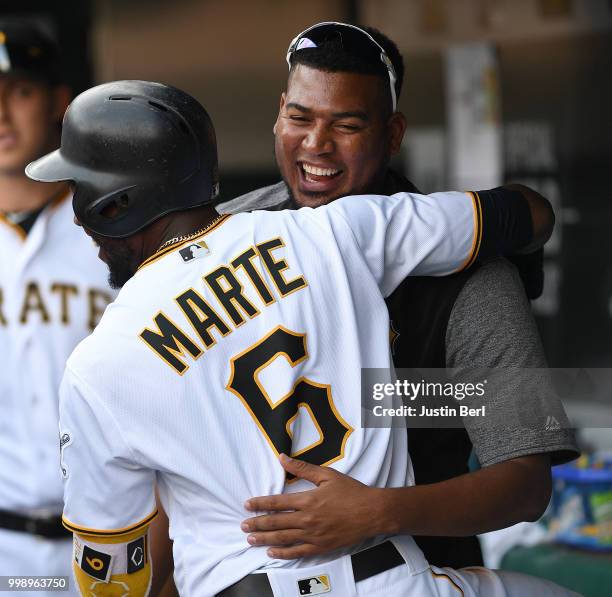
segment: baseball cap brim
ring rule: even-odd
[[[74,180],[75,176],[75,166],[66,161],[61,154],[59,149],[58,149],[32,162],[26,166],[25,171],[26,175],[31,179],[40,182],[54,182]]]

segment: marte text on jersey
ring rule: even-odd
[[[260,314],[257,302],[264,308],[276,302],[278,297],[284,298],[306,287],[307,283],[303,275],[294,275],[289,279],[285,271],[290,268],[285,258],[273,252],[284,249],[285,243],[278,237],[250,247],[225,264],[219,266],[202,276],[202,288],[188,288],[174,299],[190,326],[180,326],[161,310],[153,318],[153,325],[142,330],[139,336],[149,348],[180,376],[188,369],[187,356],[196,359],[216,344],[218,339],[225,337],[242,324]],[[189,327],[196,333],[197,339],[185,332]],[[240,281],[239,277],[246,282],[247,288]]]

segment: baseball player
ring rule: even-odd
[[[28,163],[59,145],[60,122],[69,100],[69,89],[62,82],[57,49],[50,40],[35,27],[25,22],[0,22],[0,363],[0,548],[0,577],[70,575],[71,536],[61,526],[62,482],[57,463],[58,390],[67,357],[79,341],[91,332],[111,297],[106,281],[107,273],[100,263],[92,243],[75,231],[68,186],[64,183],[41,185],[27,178],[23,170]]]
[[[370,500],[369,491],[329,469],[305,473],[321,487],[302,498],[290,496],[253,500],[254,510],[283,512],[279,517],[265,516],[244,522],[250,541],[271,546],[275,557],[293,558],[310,553],[321,553],[394,528],[416,535],[415,540],[431,563],[456,567],[483,564],[476,534],[539,518],[550,498],[550,466],[574,458],[578,452],[570,429],[545,429],[544,421],[551,409],[559,410],[558,400],[541,382],[534,393],[521,388],[519,380],[510,380],[486,398],[493,412],[505,413],[503,417],[463,417],[464,429],[409,429],[409,446],[417,487],[387,493],[376,516],[359,505]],[[387,195],[400,191],[418,192],[412,183],[389,167],[390,157],[400,149],[407,121],[397,106],[404,73],[402,57],[394,43],[378,31],[340,23],[319,23],[303,31],[290,43],[287,57],[289,76],[275,125],[275,154],[282,181],[217,206],[222,214],[262,209],[275,210],[325,204],[344,195],[371,192]],[[506,367],[546,367],[546,361],[525,291],[533,298],[541,291],[541,277],[526,270],[524,289],[514,269],[506,260],[499,259],[448,277],[408,277],[386,301],[393,324],[393,355],[396,368],[418,367],[460,369]],[[521,425],[515,414],[528,411],[543,421],[541,427]],[[467,466],[472,445],[483,468],[471,474]],[[303,516],[316,520],[297,534]],[[455,508],[446,507],[451,498]]]
[[[475,595],[480,585],[510,586],[513,582],[488,571],[465,573],[430,568],[410,536],[377,537],[323,558],[288,561],[272,560],[263,549],[249,546],[237,523],[245,514],[244,500],[254,494],[304,490],[304,481],[287,478],[277,459],[281,453],[297,454],[312,463],[333,467],[372,487],[400,487],[411,483],[405,429],[360,429],[360,367],[391,368],[384,298],[411,272],[441,276],[466,266],[479,256],[537,245],[551,233],[552,215],[541,197],[510,191],[499,193],[442,193],[432,197],[403,193],[390,197],[368,196],[343,199],[319,209],[220,216],[210,205],[217,193],[217,162],[213,126],[203,107],[182,91],[156,83],[123,81],[101,85],[78,96],[66,113],[60,149],[27,166],[28,176],[41,181],[73,181],[75,218],[100,246],[100,255],[123,288],[91,336],[81,343],[69,360],[61,389],[60,434],[67,438],[60,457],[65,475],[64,524],[75,533],[73,567],[82,593],[144,595],[148,590],[152,565],[147,556],[147,529],[155,514],[154,481],[169,518],[175,553],[175,577],[180,593],[192,595],[303,595],[323,592],[344,597],[355,595]],[[552,585],[519,577],[543,594],[566,594]],[[545,223],[529,214],[543,209]]]

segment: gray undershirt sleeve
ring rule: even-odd
[[[446,334],[446,363],[449,368],[468,369],[477,367],[490,368],[546,368],[546,361],[534,318],[516,269],[504,259],[497,259],[481,266],[467,282],[458,296],[451,313]],[[494,384],[495,392],[486,393],[487,417],[463,417],[463,421],[481,465],[486,466],[520,456],[539,453],[549,453],[553,464],[568,461],[578,455],[573,431],[557,426],[524,424],[525,420],[534,421],[547,421],[547,413],[555,412],[555,420],[559,420],[559,413],[564,414],[551,386],[539,375],[532,385],[525,384],[524,376],[504,375],[503,384]],[[562,427],[567,420],[561,419]],[[519,376],[523,382],[515,381]]]
[[[258,189],[245,194],[231,200],[217,205],[216,208],[219,213],[226,214],[231,214],[254,211],[255,210],[279,210],[292,208],[292,203],[286,185],[282,182]]]

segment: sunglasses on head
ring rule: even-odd
[[[291,70],[291,59],[294,53],[304,49],[318,47],[327,42],[338,41],[346,52],[350,54],[371,62],[376,61],[381,61],[387,70],[389,77],[392,106],[394,113],[397,107],[397,101],[395,85],[397,78],[396,72],[390,59],[385,51],[372,36],[362,29],[353,25],[337,22],[322,22],[308,28],[301,33],[292,40],[287,51],[286,60]]]

